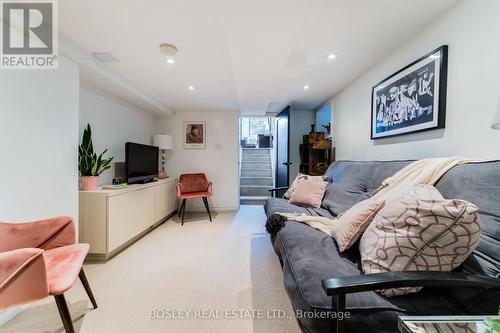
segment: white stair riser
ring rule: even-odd
[[[272,177],[272,171],[271,169],[265,170],[246,170],[242,169],[241,172],[241,177]]]
[[[269,189],[273,187],[264,187],[266,186],[260,187],[240,186],[240,195],[243,196],[266,196],[270,195]]]
[[[240,180],[240,185],[256,185],[271,186],[273,185],[273,181],[272,177],[241,177]]]
[[[248,155],[243,155],[242,157],[242,161],[266,161],[270,162],[271,161],[271,157],[270,155],[258,154],[252,154]]]
[[[257,154],[264,154],[269,155],[270,153],[270,149],[268,148],[250,149],[252,148],[244,148],[242,151],[243,155]]]
[[[264,205],[266,201],[265,199],[253,199],[249,198],[247,199],[240,199],[240,205]]]
[[[241,165],[242,170],[248,169],[259,170],[267,170],[271,169],[271,163],[269,162],[249,162],[243,161]]]

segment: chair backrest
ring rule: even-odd
[[[198,192],[207,191],[209,182],[205,174],[203,173],[194,173],[192,174],[184,174],[180,175],[179,180],[180,188],[182,193]]]
[[[70,244],[75,243],[75,227],[72,217],[60,216],[44,220],[22,223],[6,223],[0,222],[0,252],[10,251],[22,248],[34,248],[49,249]]]

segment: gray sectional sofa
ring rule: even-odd
[[[481,163],[458,165],[446,173],[435,186],[445,198],[469,200],[480,208],[481,230],[480,243],[474,252],[456,272],[431,275],[401,275],[386,273],[372,279],[362,273],[358,245],[341,254],[334,240],[327,235],[304,224],[288,220],[282,229],[270,237],[282,266],[286,291],[294,309],[299,315],[297,319],[303,332],[343,332],[356,333],[398,332],[397,321],[399,315],[447,315],[470,314],[497,314],[500,304],[500,161]],[[269,198],[264,206],[267,217],[277,212],[295,212],[332,218],[346,210],[356,203],[369,197],[382,181],[412,161],[367,162],[363,161],[337,161],[330,166],[325,175],[330,180],[321,208],[315,209],[296,206],[281,198]],[[373,291],[387,285],[402,286],[427,286],[419,293],[387,298]],[[339,322],[334,318],[322,318],[328,313],[344,307],[344,301],[351,318]]]

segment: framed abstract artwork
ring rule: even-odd
[[[184,122],[184,148],[191,149],[206,149],[206,122],[192,122]]]
[[[372,89],[371,126],[371,139],[378,139],[446,127],[445,126],[448,49],[448,45],[443,45],[410,64],[377,84]]]

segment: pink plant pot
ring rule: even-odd
[[[95,191],[98,189],[99,183],[99,176],[81,176],[80,178],[83,191]]]

